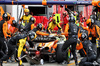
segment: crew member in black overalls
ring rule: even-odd
[[[92,48],[91,44],[93,44],[89,41],[91,40],[88,40],[88,35],[86,33],[82,33],[80,39],[83,45],[83,49],[85,50],[86,54],[86,55],[81,61],[79,64],[79,66],[94,66],[93,62],[96,61],[96,55]]]
[[[65,51],[71,44],[72,48],[72,51],[71,49],[75,62],[75,64],[78,65],[76,54],[75,50],[76,50],[77,41],[79,28],[75,23],[75,19],[73,15],[71,14],[69,17],[69,23],[67,24],[66,25],[64,33],[61,34],[64,35],[68,35],[68,40],[66,40],[62,47],[62,51]]]

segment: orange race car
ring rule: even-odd
[[[66,40],[66,37],[63,35],[58,36],[57,34],[50,34],[49,36],[39,37],[38,37],[32,41],[35,42],[34,48],[29,48],[28,46],[29,56],[26,56],[26,58],[30,64],[39,64],[41,59],[43,59],[45,61],[52,62],[56,62],[60,63],[64,61],[64,58],[68,58],[68,62],[69,60],[70,56],[70,52],[69,48],[66,52],[62,52],[61,49],[63,45],[65,40]]]

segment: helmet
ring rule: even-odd
[[[82,41],[85,39],[87,39],[87,34],[86,33],[82,33],[81,37]]]
[[[37,37],[36,33],[33,31],[29,31],[28,35],[26,35],[30,37],[28,38],[32,41]]]
[[[33,17],[31,17],[29,21],[30,22],[31,22],[35,23],[36,21],[37,20]]]
[[[54,18],[53,16],[52,20],[56,20],[55,16]]]
[[[43,24],[39,23],[37,26],[38,31],[39,30],[42,30],[43,28]]]
[[[53,23],[56,24],[56,18],[55,15],[52,19]]]
[[[17,25],[17,23],[14,19],[12,22],[12,25],[16,27]]]
[[[52,16],[55,16],[56,13],[54,12],[53,11]]]
[[[93,25],[95,23],[94,19],[91,19],[91,25]]]
[[[86,22],[87,26],[91,26],[95,23],[94,19],[88,19]]]
[[[56,14],[54,11],[52,14]]]
[[[4,13],[2,17],[4,19],[6,19],[6,21],[9,21],[11,16],[10,15],[9,13]]]
[[[75,24],[75,17],[74,16],[70,16],[69,18],[69,22],[74,22]]]
[[[24,12],[29,12],[29,9],[25,9]]]
[[[91,19],[88,19],[86,22],[87,26],[91,26]]]
[[[96,20],[96,16],[95,15],[91,15],[90,18]]]

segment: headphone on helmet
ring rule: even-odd
[[[33,17],[31,17],[29,21],[30,22],[31,22],[35,23],[36,21],[37,20]]]
[[[91,25],[93,25],[95,23],[94,19],[91,19]]]
[[[4,13],[2,16],[3,19],[6,19],[6,21],[9,21],[11,16],[10,15],[9,13]]]
[[[96,20],[96,16],[95,15],[91,15],[90,18]]]
[[[75,17],[71,16],[69,18],[69,22],[74,22],[75,24]]]
[[[84,39],[88,39],[86,38],[88,37],[86,33],[82,33],[81,38],[83,42]]]
[[[14,19],[12,22],[12,26],[13,24],[16,28],[17,24],[17,23]]]
[[[30,37],[28,38],[32,41],[37,37],[36,33],[33,31],[29,31],[28,35],[26,35]]]
[[[38,31],[39,30],[42,30],[43,28],[43,24],[39,23],[37,26]]]

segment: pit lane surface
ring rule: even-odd
[[[24,63],[23,62],[24,66],[75,66],[75,64],[74,63],[68,64],[63,64],[65,65],[54,63],[47,63],[43,65],[29,65],[28,63]],[[7,63],[5,64],[4,62],[3,66],[18,66],[18,64],[16,63]]]
[[[28,63],[24,63],[23,62],[24,66],[75,66],[74,60],[72,60],[72,62],[71,60],[69,64],[66,64],[62,65],[64,64],[52,63],[44,63],[44,65],[31,65]],[[12,63],[3,63],[3,66],[18,66],[18,63],[14,63],[16,62]],[[78,63],[80,60],[81,59],[78,59]]]

